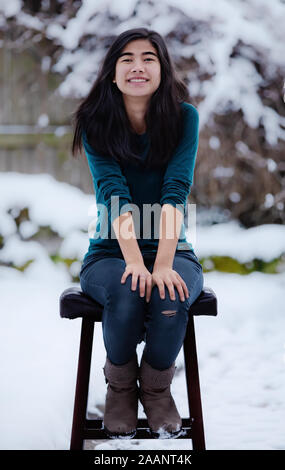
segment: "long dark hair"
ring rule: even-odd
[[[148,154],[143,167],[152,168],[159,168],[165,165],[169,160],[182,135],[183,125],[183,113],[180,103],[184,101],[190,102],[187,86],[177,75],[163,38],[158,32],[144,28],[134,28],[119,34],[111,45],[100,68],[97,78],[88,95],[80,104],[72,117],[74,128],[74,134],[72,146],[72,155],[75,156],[76,152],[82,150],[82,137],[85,132],[88,143],[95,151],[103,156],[112,157],[120,163],[134,161],[139,164],[141,160],[136,152],[136,139],[135,134],[131,129],[121,92],[112,81],[115,75],[116,63],[122,50],[131,41],[138,39],[146,39],[150,41],[157,52],[161,67],[161,78],[160,85],[150,98],[145,118],[150,145]]]

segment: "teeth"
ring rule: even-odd
[[[142,79],[132,79],[128,81],[132,82],[145,82],[148,80]]]

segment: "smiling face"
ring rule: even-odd
[[[115,74],[113,81],[124,95],[136,97],[143,97],[148,98],[156,91],[160,84],[161,76],[161,68],[159,58],[156,50],[149,40],[141,39],[140,39],[129,42],[123,49],[116,63]]]

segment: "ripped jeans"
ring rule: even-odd
[[[170,298],[168,287],[164,284],[165,298],[161,299],[157,285],[152,286],[150,301],[146,302],[146,296],[140,298],[139,285],[139,278],[136,290],[131,290],[132,275],[130,274],[122,285],[121,278],[127,266],[123,257],[98,257],[93,260],[88,259],[82,265],[79,277],[82,291],[94,299],[103,306],[102,321],[103,338],[108,358],[114,365],[124,365],[135,355],[137,345],[143,341],[146,343],[143,354],[144,358],[153,368],[161,370],[169,368],[175,360],[183,344],[186,332],[190,305],[196,300],[203,288],[204,281],[202,267],[194,251],[176,251],[172,267],[182,278],[186,283],[190,296],[181,302],[178,291],[174,285],[175,301]],[[142,254],[147,269],[152,273],[156,253]]]

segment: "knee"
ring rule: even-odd
[[[176,318],[187,317],[189,309],[187,299],[185,301],[181,301],[178,292],[175,288],[175,300],[171,299],[168,290],[165,294],[165,299],[161,299],[159,292],[156,290],[155,294],[152,300],[151,309],[156,312],[160,317],[165,318]]]

